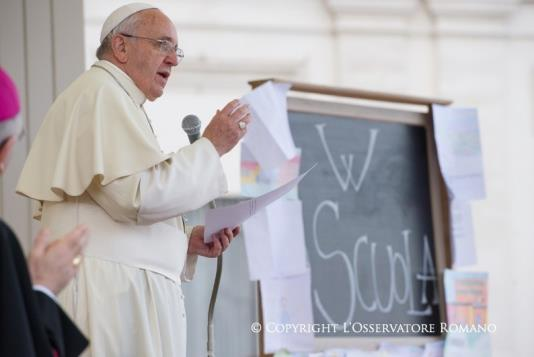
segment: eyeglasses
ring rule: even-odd
[[[178,45],[173,45],[172,42],[171,42],[167,40],[155,39],[144,37],[121,33],[122,36],[130,38],[142,39],[151,41],[157,43],[160,51],[169,54],[174,54],[174,52],[181,61],[184,57],[184,53],[183,50],[178,47]]]

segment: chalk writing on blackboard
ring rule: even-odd
[[[352,170],[354,155],[349,153],[348,158],[344,153],[339,156],[346,171],[346,175],[345,179],[342,178],[338,168],[333,158],[324,134],[324,127],[327,125],[323,123],[314,125],[319,133],[318,134],[326,155],[334,173],[343,191],[347,191],[350,183],[355,191],[359,191],[369,167],[372,157],[378,131],[377,129],[370,129],[370,135],[369,146],[363,167],[359,177],[358,183],[355,183],[353,179]]]
[[[299,186],[299,196],[303,203],[307,247],[312,271],[312,296],[315,322],[335,324],[367,322],[439,323],[439,298],[433,250],[432,229],[425,132],[424,128],[398,123],[354,119],[316,114],[291,112],[289,116],[291,128],[297,146],[302,149],[302,164],[305,166],[313,162],[319,162],[317,171]]]

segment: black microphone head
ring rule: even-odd
[[[185,116],[182,121],[182,128],[186,133],[188,136],[191,143],[192,143],[198,139],[200,135],[201,123],[200,119],[195,115],[191,114]]]
[[[182,121],[182,127],[185,132],[189,135],[200,134],[201,122],[200,120],[196,115],[190,114],[186,116],[185,116]]]

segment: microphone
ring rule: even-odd
[[[201,122],[199,118],[196,115],[190,114],[186,116],[185,116],[182,121],[182,128],[186,133],[188,137],[191,144],[192,144],[197,140],[198,140],[200,136]]]

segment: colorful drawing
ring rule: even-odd
[[[488,294],[487,287],[487,273],[458,272],[447,271],[445,275],[445,283],[448,324],[476,325],[487,323],[487,298]]]
[[[263,170],[260,165],[247,148],[246,145],[241,145],[241,195],[248,197],[257,197],[276,188],[298,176],[300,167],[300,149],[297,149],[297,155],[293,158],[287,161],[279,168],[268,170]],[[286,195],[286,199],[298,199],[298,192],[296,188]]]

